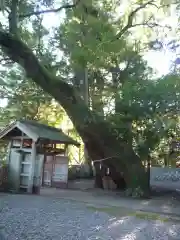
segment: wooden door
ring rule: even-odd
[[[51,186],[51,176],[49,172],[50,171],[44,171],[43,184],[47,186]]]

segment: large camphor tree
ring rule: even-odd
[[[50,95],[64,108],[82,139],[88,152],[90,159],[95,162],[96,171],[97,175],[96,180],[96,186],[102,186],[102,180],[99,165],[95,160],[102,160],[103,164],[110,169],[114,176],[118,179],[118,175],[123,171],[127,187],[133,190],[140,188],[144,196],[148,194],[149,179],[140,157],[134,149],[132,145],[132,141],[125,141],[111,122],[104,118],[103,114],[98,114],[95,110],[88,107],[75,85],[69,83],[61,77],[49,70],[48,63],[44,64],[42,53],[34,50],[30,40],[25,37],[26,28],[29,28],[28,21],[34,17],[39,16],[43,14],[65,10],[67,15],[71,17],[70,28],[74,35],[72,20],[78,22],[79,26],[80,39],[73,43],[69,41],[64,48],[68,53],[70,57],[70,63],[72,63],[76,77],[78,79],[79,67],[81,74],[85,72],[90,64],[91,70],[95,68],[93,64],[94,60],[93,55],[95,51],[99,59],[98,63],[101,67],[103,63],[111,70],[114,77],[114,83],[116,87],[116,75],[120,78],[118,68],[118,59],[119,55],[115,55],[118,44],[122,44],[129,31],[137,26],[156,27],[159,25],[154,21],[154,16],[147,14],[148,18],[139,17],[140,22],[135,21],[140,12],[147,9],[148,7],[152,8],[159,9],[161,2],[158,6],[153,0],[149,1],[135,1],[132,9],[128,11],[121,22],[121,17],[110,22],[109,17],[113,18],[109,13],[114,6],[118,7],[118,1],[113,5],[111,1],[102,1],[90,0],[84,1],[80,0],[72,1],[72,3],[59,3],[62,5],[52,9],[53,5],[58,5],[58,1],[44,0],[36,3],[36,1],[14,0],[5,0],[1,2],[1,8],[3,19],[1,23],[0,36],[0,44],[3,56],[7,57],[12,61],[19,64],[26,71],[26,77],[30,79]],[[75,61],[77,52],[71,54],[76,44],[79,45],[79,51],[83,48],[87,48],[89,52],[86,57],[78,55],[78,63]],[[93,42],[95,48],[93,52],[87,47]],[[105,34],[99,33],[101,26]],[[99,27],[98,31],[92,27],[96,25]],[[112,26],[120,24],[118,28],[112,28]],[[102,11],[103,6],[108,12]],[[125,83],[123,78],[121,84]],[[89,43],[86,39],[90,39]],[[104,63],[105,57],[107,61]]]

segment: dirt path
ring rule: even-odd
[[[65,199],[68,199],[81,202],[92,204],[100,206],[108,206],[125,208],[130,209],[137,211],[149,212],[154,213],[176,216],[180,217],[180,204],[178,201],[168,198],[164,198],[145,200],[132,199],[128,198],[124,198],[115,194],[103,191],[96,191],[98,190],[90,191],[68,190],[62,190],[50,188],[42,188],[41,191],[41,195],[44,196],[52,196]]]
[[[92,198],[88,200],[87,195],[79,192],[62,191],[53,196],[50,193],[43,196],[33,195],[8,194],[4,195],[0,195],[1,210],[0,213],[0,240],[73,240],[134,240],[153,240],[179,240],[180,232],[180,221],[170,221],[165,218],[158,218],[151,214],[139,214],[134,215],[130,212],[126,212],[125,208],[108,206],[105,207],[101,204],[93,206],[94,205],[89,203],[92,202]],[[68,199],[72,194],[77,200],[77,196],[85,198],[77,201]],[[61,194],[66,197],[67,198],[60,197]],[[88,201],[84,204],[83,199],[84,200]]]

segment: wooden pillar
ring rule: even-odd
[[[68,144],[65,144],[65,149],[64,156],[68,156]]]
[[[45,152],[44,155],[44,157],[42,169],[42,171],[41,175],[42,173],[41,178],[41,186],[44,186],[44,173],[46,160],[47,156]]]
[[[6,164],[9,165],[10,161],[11,150],[12,144],[12,140],[10,140],[10,142],[8,144],[7,151]]]
[[[38,169],[39,169],[38,171],[38,175],[37,184],[36,182],[37,185],[38,190],[39,188],[38,192],[40,192],[40,189],[42,185],[42,178],[44,170],[44,155],[43,154],[39,156]]]
[[[45,155],[43,155],[42,159],[40,161],[40,183],[39,181],[40,187],[43,186],[44,171],[45,163]]]
[[[7,181],[9,185],[10,179],[9,178],[10,164],[11,151],[12,143],[13,143],[12,140],[13,139],[11,139],[8,144],[7,151],[6,161],[7,167]]]
[[[54,176],[55,168],[56,164],[55,166],[56,160],[56,155],[52,155],[52,164],[51,168],[52,166],[51,171],[51,187],[55,186],[54,185],[54,178],[53,180]]]
[[[36,144],[33,140],[32,142],[31,157],[31,164],[29,176],[28,191],[28,193],[32,193],[33,191],[34,174],[36,159]]]
[[[40,154],[36,156],[36,167],[35,171],[36,170],[34,174],[34,178],[33,193],[36,194],[40,194],[41,182],[42,178],[43,166],[44,159],[44,155]]]

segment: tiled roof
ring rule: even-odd
[[[28,132],[30,132],[34,135],[32,136],[36,136],[36,140],[39,139],[47,139],[57,141],[59,141],[63,143],[76,145],[77,146],[80,144],[65,134],[63,132],[61,129],[59,129],[49,126],[40,123],[36,121],[24,120],[20,120],[10,125],[4,129],[0,132],[0,138],[5,137],[7,133],[10,133],[15,128],[19,128],[22,132],[24,128],[25,128],[29,130]],[[29,137],[31,137],[30,135]]]

